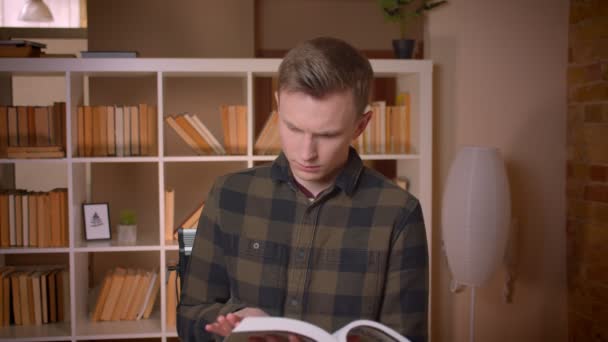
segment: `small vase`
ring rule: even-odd
[[[393,50],[396,58],[401,59],[411,59],[413,55],[416,40],[412,39],[395,39],[392,41],[393,45]]]
[[[137,226],[135,225],[120,225],[120,223],[117,227],[118,233],[118,240],[119,244],[134,244],[137,240]]]

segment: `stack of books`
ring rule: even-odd
[[[160,287],[158,272],[139,269],[130,269],[118,267],[106,273],[92,314],[92,321],[99,321],[137,320],[149,318],[159,293]]]
[[[247,148],[247,107],[240,105],[222,105],[220,108],[223,132],[223,144],[215,137],[204,123],[195,114],[185,113],[175,114],[166,116],[165,121],[193,151],[199,155],[241,155],[246,154]]]
[[[77,116],[77,156],[83,157],[98,156],[153,156],[157,154],[157,114],[155,106],[144,104],[137,105],[79,106]]]
[[[69,274],[65,266],[2,266],[0,270],[0,326],[19,325],[28,326],[67,321],[69,317],[70,300],[69,289]]]
[[[66,188],[58,188],[48,192],[33,192],[25,190],[5,190],[0,192],[0,248],[17,247],[65,247],[69,246],[68,221],[68,194]]]
[[[66,136],[65,124],[66,120],[66,108],[64,102],[56,102],[52,105],[46,106],[0,106],[0,157],[15,158],[61,158],[65,156]]]

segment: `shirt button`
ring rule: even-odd
[[[256,250],[259,249],[260,245],[258,242],[254,242],[252,246],[254,250],[255,248]]]
[[[297,306],[298,304],[298,303],[297,299],[291,299],[290,303],[291,303],[292,306]]]
[[[298,252],[298,256],[301,258],[304,258],[305,256],[305,251],[302,249],[301,248]]]

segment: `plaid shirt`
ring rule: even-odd
[[[428,273],[426,236],[421,207],[417,199],[375,171],[364,167],[357,153],[351,149],[347,163],[334,185],[311,201],[297,188],[284,154],[280,155],[271,166],[261,166],[220,177],[213,186],[200,219],[192,253],[185,277],[177,315],[179,336],[186,341],[212,340],[213,336],[205,332],[204,325],[215,320],[218,315],[233,312],[245,307],[258,307],[273,316],[284,316],[308,321],[331,332],[356,319],[372,319],[388,325],[413,341],[425,341],[427,328]]]

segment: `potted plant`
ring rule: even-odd
[[[407,38],[408,27],[411,22],[425,13],[430,10],[447,3],[447,0],[378,0],[384,16],[387,21],[392,22],[399,23],[400,31],[400,39],[393,39],[393,49],[397,58],[411,58],[414,50],[415,40]],[[420,5],[416,6],[418,2]]]
[[[120,218],[119,223],[117,227],[118,233],[118,243],[132,244],[136,242],[137,238],[137,227],[136,225],[137,221],[135,212],[132,210],[122,210],[120,214]]]

